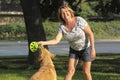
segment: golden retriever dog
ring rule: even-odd
[[[41,53],[38,58],[38,61],[41,61],[40,66],[41,66],[39,70],[29,79],[31,80],[57,80],[57,76],[54,64],[53,65],[52,58],[56,57],[54,56],[56,55],[50,52],[45,48],[44,49],[43,45],[41,45],[39,46],[41,51],[40,50]]]

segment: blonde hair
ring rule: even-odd
[[[62,8],[67,9],[70,13],[73,18],[74,16],[74,11],[68,6],[61,6],[58,10],[58,16],[60,20],[64,23],[65,23],[64,19],[62,18],[61,11]]]

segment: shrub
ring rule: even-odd
[[[94,33],[95,39],[120,39],[120,23],[119,21],[115,21],[101,22],[88,21],[89,25],[90,25],[92,30]],[[0,40],[19,40],[17,39],[21,40],[25,40],[27,39],[26,36],[26,32],[24,24],[20,24],[16,23],[16,24],[5,25],[1,25],[0,28]],[[44,21],[46,22],[43,22],[44,29],[46,34],[47,39],[51,39],[54,38],[55,34],[56,35],[58,28],[60,24],[59,22],[52,22],[48,20]]]
[[[15,23],[17,24],[4,25],[0,26],[0,40],[15,40],[20,38],[23,39],[21,38],[26,39],[26,33],[25,26],[22,24],[21,24]]]
[[[95,35],[95,39],[119,39],[120,37],[120,22],[118,21],[109,21],[107,22],[89,22],[90,25]]]

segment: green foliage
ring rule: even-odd
[[[5,2],[9,4],[14,3],[20,3],[20,0],[4,0]]]
[[[119,24],[120,26],[120,21],[114,21],[100,22],[88,21],[88,22],[92,29],[94,33],[95,39],[120,39],[120,28]],[[17,24],[4,25],[0,26],[0,40],[16,40],[21,39],[19,40],[23,39],[21,40],[26,40],[26,33],[25,26],[22,24],[21,24],[15,23]],[[48,20],[47,19],[44,23],[43,21],[44,28],[46,35],[47,39],[53,39],[55,36],[57,32],[58,28],[60,24],[60,22],[52,22]]]
[[[91,1],[87,0],[86,2],[83,0],[84,1],[80,0],[82,1],[78,0],[66,0],[72,8],[74,10],[75,10],[76,13],[78,16],[79,14],[84,16],[83,17],[94,15],[95,16],[99,14],[99,16],[110,16],[112,12],[113,13],[118,14],[120,13],[120,9],[119,4],[120,6],[120,0],[89,0]],[[62,0],[56,0],[58,1],[54,0],[39,0],[40,7],[41,11],[42,17],[46,19],[49,17],[53,17],[57,18],[57,13],[56,13],[58,9],[62,2]],[[20,0],[7,0],[3,1],[9,4],[15,3],[20,4]],[[82,9],[82,13],[81,11]]]
[[[0,40],[15,40],[20,38],[23,39],[21,38],[26,39],[26,33],[25,26],[23,24],[15,23],[16,24],[2,25],[0,27]]]
[[[120,28],[119,24],[120,26],[120,21],[111,21],[107,22],[89,22],[90,25],[94,33],[95,37],[95,39],[117,39],[118,38],[119,40],[120,36]]]
[[[88,21],[88,22],[91,27],[93,32],[94,32],[95,38],[96,39],[120,39],[120,28],[119,24],[120,26],[120,21],[115,21],[101,22]],[[60,24],[59,22],[51,22],[47,20],[47,21],[44,22],[44,27],[46,34],[47,39],[51,39],[55,37],[53,36],[55,36],[57,31]]]
[[[82,11],[77,14],[81,14],[79,15],[85,18],[89,17],[90,16],[97,16],[97,13],[90,7],[88,3],[82,3],[81,6]]]
[[[51,22],[48,20],[47,20],[42,24],[44,25],[44,29],[46,34],[47,39],[51,39],[54,38],[55,34],[56,35],[58,28],[60,24],[59,22]]]
[[[111,14],[119,14],[120,13],[120,9],[119,4],[120,6],[120,0],[98,0],[100,1],[95,1],[97,2],[95,7],[94,8],[97,13],[101,16],[108,17],[106,16],[111,16]]]

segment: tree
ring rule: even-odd
[[[41,12],[39,4],[39,0],[19,0],[21,1],[21,5],[23,10],[24,16],[26,27],[28,42],[28,46],[29,48],[29,44],[33,41],[37,41],[46,40],[45,33],[43,27],[42,21]],[[28,59],[30,60],[28,60],[30,64],[33,64],[35,60],[35,56],[29,49],[29,55]]]

